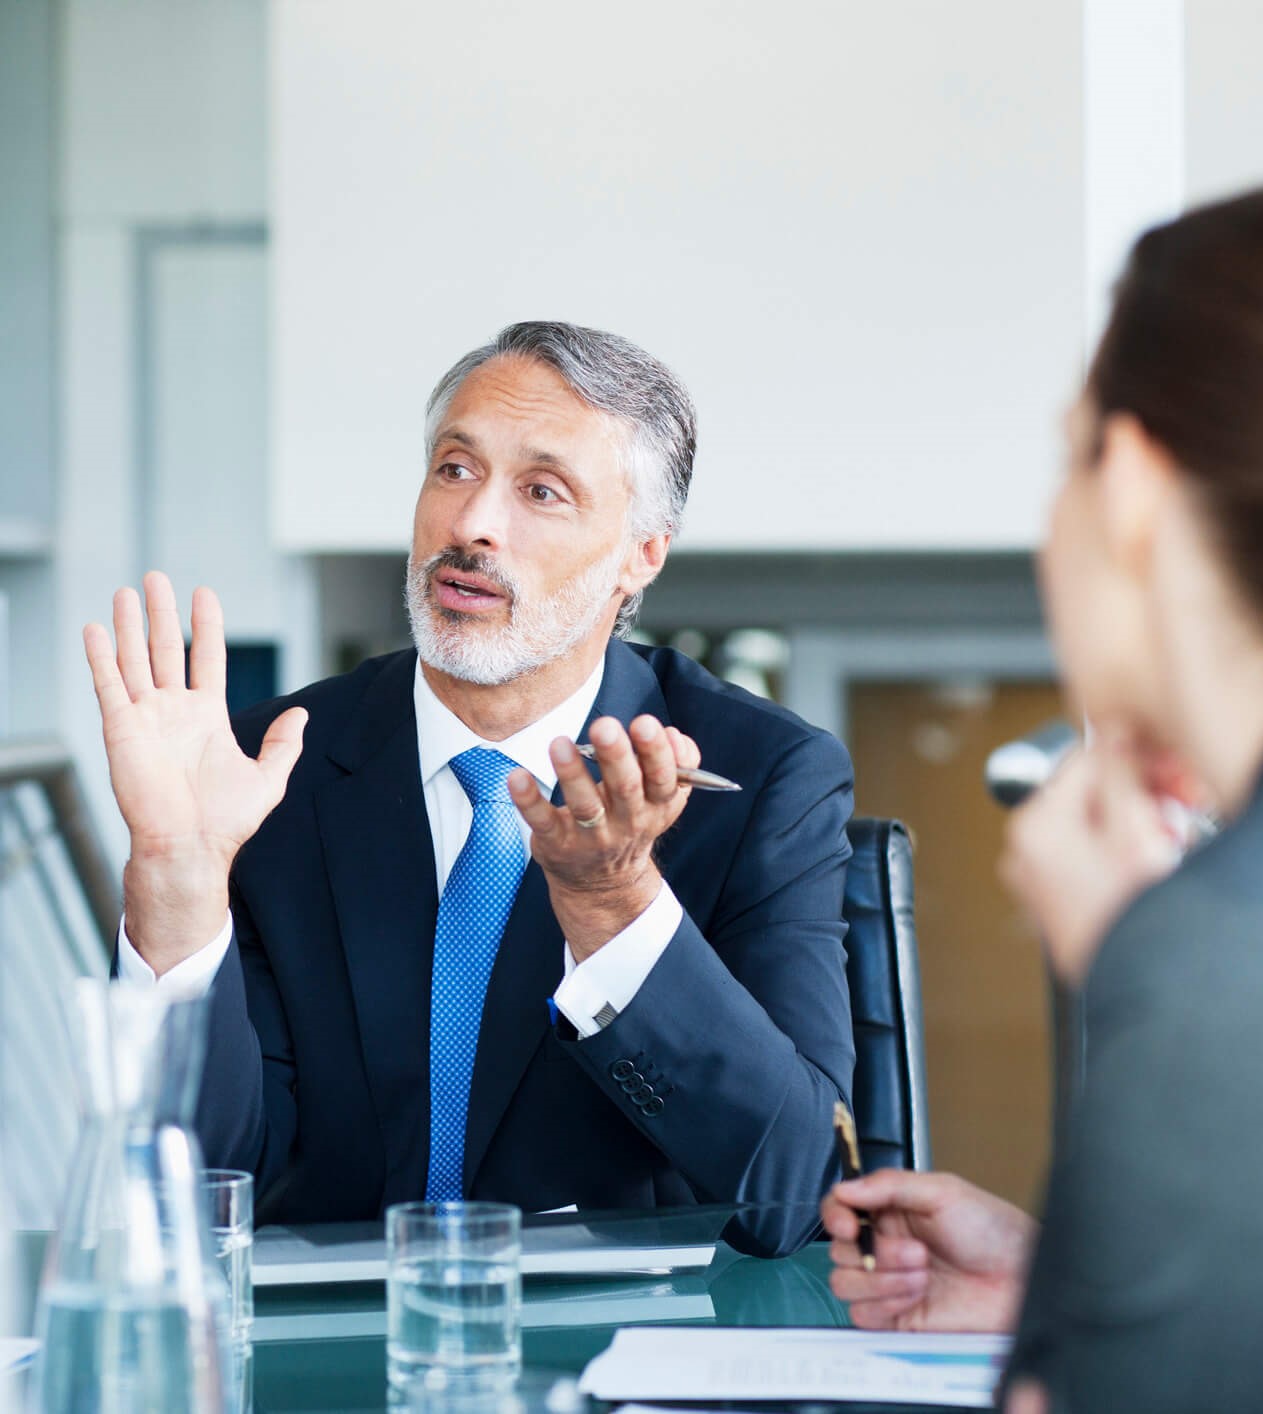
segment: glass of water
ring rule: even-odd
[[[227,1287],[228,1297],[229,1335],[234,1347],[239,1348],[249,1343],[253,1320],[252,1262],[253,1238],[253,1176],[246,1172],[226,1169],[206,1169],[203,1175],[203,1183],[215,1253]]]
[[[387,1364],[390,1384],[397,1389],[418,1389],[451,1396],[509,1389],[521,1368],[520,1210],[510,1205],[478,1202],[400,1203],[386,1210],[387,1268]]]

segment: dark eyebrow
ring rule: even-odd
[[[562,473],[569,473],[572,469],[570,464],[558,454],[539,448],[527,446],[521,449],[522,460],[556,469]],[[458,427],[442,428],[436,438],[436,446],[444,442],[454,442],[476,452],[482,451],[477,438]]]
[[[577,492],[581,483],[570,462],[557,454],[541,448],[526,446],[521,449],[520,456],[524,461],[554,470],[573,485]],[[476,454],[481,454],[482,448],[477,438],[457,426],[441,429],[435,440],[436,449],[444,443],[455,443],[465,447]]]

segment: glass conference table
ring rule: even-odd
[[[720,1237],[709,1265],[699,1270],[606,1276],[526,1276],[523,1283],[523,1371],[514,1414],[602,1414],[607,1405],[577,1397],[574,1382],[588,1362],[607,1348],[619,1326],[664,1324],[739,1327],[847,1327],[847,1309],[829,1292],[827,1243],[814,1241],[792,1257],[776,1259],[745,1255]],[[382,1280],[328,1281],[298,1284],[255,1284],[255,1318],[251,1378],[254,1414],[367,1414],[409,1407],[407,1402],[390,1404],[387,1391],[385,1289]],[[699,1212],[715,1214],[708,1230],[750,1244],[723,1221],[733,1210],[691,1210],[650,1214],[584,1214],[557,1221],[584,1222],[606,1247],[668,1246],[692,1240]],[[815,1209],[741,1209],[737,1221],[758,1227],[786,1218],[808,1230]],[[837,1410],[906,1414],[915,1406],[867,1405],[839,1400],[796,1406],[799,1411],[822,1414]],[[774,1411],[795,1406],[742,1403],[740,1407]]]

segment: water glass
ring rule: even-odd
[[[390,1386],[448,1397],[510,1389],[521,1368],[520,1210],[510,1205],[476,1202],[394,1204],[386,1213],[387,1271],[387,1364]]]
[[[246,1172],[226,1169],[206,1169],[202,1177],[215,1253],[227,1286],[229,1336],[234,1347],[239,1348],[249,1343],[253,1321],[252,1261],[253,1239],[253,1176]]]

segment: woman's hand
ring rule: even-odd
[[[1046,785],[1010,817],[1000,875],[1041,932],[1054,970],[1066,982],[1077,985],[1082,980],[1109,926],[1137,894],[1169,872],[1179,860],[1180,850],[1149,781],[1151,776],[1132,743],[1123,736],[1102,731],[1092,746],[1069,755]]]
[[[950,1174],[885,1169],[833,1187],[821,1202],[822,1221],[831,1238],[831,1287],[835,1295],[849,1303],[851,1320],[860,1328],[920,1331],[1008,1331],[1014,1326],[1024,1290],[1025,1274],[1039,1226],[1015,1206]],[[857,1243],[859,1228],[856,1208],[867,1209],[874,1225],[876,1269],[866,1271]]]

